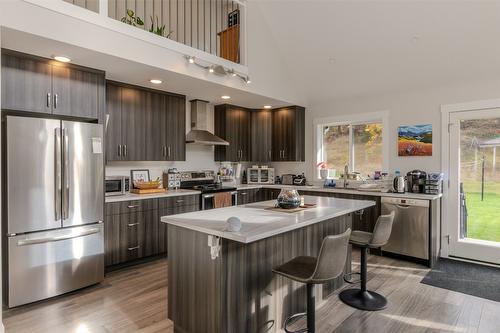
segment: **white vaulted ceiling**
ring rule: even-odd
[[[304,92],[309,103],[320,100],[357,97],[369,95],[393,93],[428,87],[500,77],[500,1],[411,1],[407,0],[389,1],[250,0],[251,6],[257,10],[267,26],[281,58],[296,82]]]

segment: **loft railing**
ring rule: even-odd
[[[107,1],[107,15],[111,18],[164,37],[228,60],[237,63],[241,63],[241,35],[244,6],[241,5],[241,1],[221,0],[62,0],[99,13],[100,1]]]

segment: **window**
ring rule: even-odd
[[[383,135],[384,122],[382,118],[376,119],[372,117],[366,117],[374,120],[338,121],[326,120],[320,121],[316,121],[318,132],[318,154],[317,163],[322,162],[326,162],[330,170],[330,176],[339,177],[343,172],[345,165],[348,165],[350,171],[358,172],[364,177],[373,176],[375,171],[384,171],[384,159],[385,153]]]

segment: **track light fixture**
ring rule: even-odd
[[[209,73],[223,76],[225,75],[229,75],[233,77],[238,77],[243,81],[248,84],[252,83],[249,77],[250,76],[243,75],[235,72],[234,69],[229,69],[224,67],[220,65],[209,65],[207,66],[197,63],[195,58],[194,56],[184,55],[187,60],[189,64],[193,64],[208,71]]]

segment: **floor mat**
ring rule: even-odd
[[[435,267],[425,276],[421,282],[425,284],[471,295],[495,301],[500,302],[500,268],[493,267],[461,261],[440,258]]]

